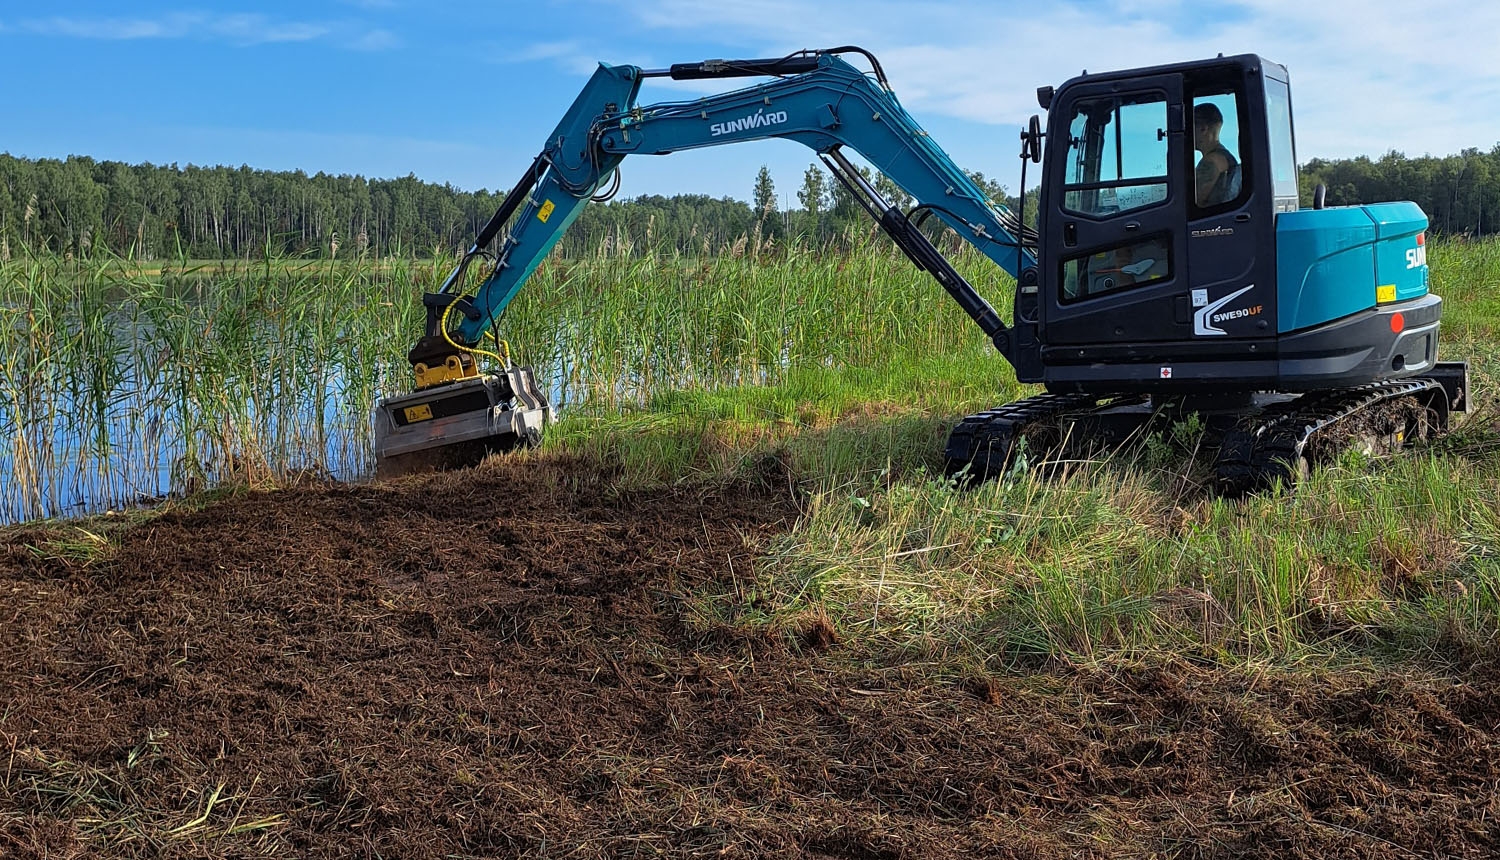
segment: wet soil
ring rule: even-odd
[[[1175,661],[951,679],[914,666],[878,670],[855,668],[826,619],[811,619],[800,635],[770,635],[698,615],[682,596],[698,588],[752,594],[754,558],[799,515],[782,481],[615,492],[609,475],[583,463],[540,460],[378,486],[321,486],[243,496],[124,529],[110,558],[92,563],[57,539],[68,527],[0,532],[0,857],[809,857],[1490,857],[1500,853],[1500,694],[1483,666],[1464,676],[1268,674]]]

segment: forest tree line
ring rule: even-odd
[[[65,160],[20,158],[0,153],[0,258],[22,247],[87,257],[103,249],[144,259],[183,257],[201,259],[258,257],[262,255],[353,256],[364,254],[422,256],[467,246],[502,201],[501,192],[463,190],[407,177],[392,179],[224,167],[134,165],[73,155]],[[730,247],[742,241],[828,241],[870,228],[867,216],[843,187],[815,164],[796,182],[794,194],[781,194],[766,167],[747,186],[749,201],[695,194],[642,196],[587,207],[559,245],[565,254],[624,253],[651,248],[696,253]],[[1393,152],[1376,159],[1311,160],[1301,170],[1303,205],[1310,205],[1315,185],[1325,184],[1330,206],[1387,200],[1415,200],[1429,216],[1434,234],[1478,236],[1492,234],[1500,222],[1500,144],[1487,153],[1473,148],[1448,157],[1409,157]],[[972,172],[971,177],[994,199],[1015,208],[1017,201],[998,183]],[[887,198],[902,206],[912,202],[883,175],[869,178]],[[1035,194],[1027,198],[1028,221],[1034,217]]]

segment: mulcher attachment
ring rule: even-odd
[[[505,369],[426,388],[384,401],[377,406],[375,434],[377,477],[386,478],[417,472],[475,465],[487,454],[538,445],[544,429],[553,419],[552,409],[528,366]]]

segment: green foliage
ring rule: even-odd
[[[0,235],[34,249],[86,257],[104,245],[118,254],[146,260],[184,256],[201,259],[256,258],[268,253],[321,257],[363,253],[403,253],[462,244],[476,234],[499,204],[501,195],[483,190],[472,193],[419,181],[413,176],[387,180],[320,173],[276,172],[226,167],[131,165],[76,156],[63,160],[18,158],[0,153]]]
[[[264,260],[231,268],[195,265],[148,267],[116,257],[85,263],[29,251],[0,266],[0,518],[61,513],[74,498],[95,506],[206,488],[219,481],[286,480],[307,469],[323,473],[334,461],[357,464],[368,462],[370,406],[378,396],[410,386],[395,331],[418,331],[421,310],[412,299],[438,275],[401,261],[382,264]]]
[[[464,248],[501,203],[502,194],[481,189],[473,192],[422,182],[412,175],[389,180],[319,173],[257,171],[250,168],[136,165],[78,157],[33,160],[0,154],[0,258],[24,247],[87,258],[103,248],[137,259],[254,259],[268,254],[313,257],[447,253]],[[806,244],[851,243],[869,229],[865,215],[842,188],[813,163],[796,194],[802,210],[774,216],[774,181],[764,166],[756,176],[750,202],[695,194],[644,196],[587,207],[559,246],[562,255],[578,257],[605,251],[709,253],[749,237],[778,240],[793,234]],[[1492,235],[1500,213],[1500,147],[1486,153],[1471,147],[1454,156],[1409,158],[1394,151],[1378,159],[1313,160],[1303,168],[1300,185],[1304,205],[1310,205],[1315,185],[1326,184],[1332,205],[1398,200],[1415,200],[1429,216],[1434,233],[1455,236]],[[997,202],[1017,210],[1019,202],[999,183],[971,170],[968,175]],[[903,209],[911,199],[885,176],[873,173],[875,188]],[[1023,218],[1034,225],[1038,194],[1029,194]]]
[[[1393,151],[1375,160],[1363,156],[1351,159],[1330,160],[1314,159],[1301,169],[1300,186],[1303,206],[1310,206],[1316,185],[1326,185],[1328,205],[1347,205],[1395,200],[1414,200],[1428,216],[1434,233],[1450,236],[1480,236],[1494,234],[1500,226],[1500,143],[1487,153],[1471,147],[1455,155],[1410,157]]]
[[[755,182],[752,197],[752,205],[755,216],[758,221],[764,221],[776,212],[777,208],[774,183],[767,167],[763,164],[759,169]]]
[[[822,170],[815,164],[810,164],[804,173],[802,185],[797,192],[798,200],[802,207],[802,222],[799,228],[802,236],[819,236],[823,214],[828,204],[827,199],[828,195],[827,180]]]
[[[805,617],[827,617],[854,654],[872,660],[933,660],[998,667],[1040,659],[1085,660],[1171,651],[1209,660],[1402,659],[1464,660],[1495,651],[1500,626],[1500,458],[1415,457],[1385,463],[1322,469],[1292,495],[1268,495],[1241,501],[1181,497],[1168,478],[1129,457],[1048,477],[1018,474],[967,491],[892,464],[872,472],[870,462],[825,463],[811,483],[802,521],[763,561],[756,576],[758,624],[796,631]],[[732,611],[710,587],[699,595],[705,617]],[[893,445],[893,462],[910,455]]]

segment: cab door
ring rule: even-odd
[[[1237,63],[1192,70],[1185,79],[1185,96],[1192,137],[1204,134],[1203,128],[1217,129],[1212,147],[1233,161],[1234,181],[1219,186],[1203,199],[1190,195],[1187,212],[1188,259],[1192,272],[1193,335],[1207,348],[1249,339],[1266,340],[1256,347],[1260,356],[1274,356],[1277,312],[1277,289],[1275,273],[1275,219],[1278,212],[1296,210],[1296,177],[1288,103],[1283,102],[1280,133],[1268,135],[1261,77],[1269,87],[1278,84],[1271,76],[1278,67],[1266,63],[1263,74]],[[1283,175],[1290,181],[1288,196],[1275,191],[1270,180],[1274,174],[1284,187]],[[1268,159],[1268,137],[1282,151],[1283,159]],[[1191,153],[1195,175],[1203,155]],[[1211,148],[1203,141],[1198,141],[1193,149]],[[1287,93],[1286,84],[1279,81],[1280,93]]]
[[[1181,74],[1167,73],[1122,80],[1081,83],[1065,90],[1051,107],[1047,178],[1048,193],[1044,218],[1043,339],[1050,346],[1081,344],[1109,345],[1188,339],[1192,327],[1176,301],[1187,293],[1185,184],[1181,180],[1182,165],[1188,163]]]

